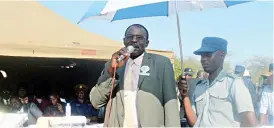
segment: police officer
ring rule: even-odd
[[[186,114],[188,122],[191,126],[199,127],[226,126],[257,126],[257,121],[252,103],[251,97],[248,90],[244,84],[242,78],[232,74],[227,73],[223,68],[224,60],[227,53],[227,40],[217,37],[205,37],[202,41],[202,47],[193,53],[201,56],[201,63],[203,68],[205,72],[209,73],[208,79],[198,82],[195,89],[193,96],[195,101],[191,103],[187,92],[188,86],[186,80],[182,77],[178,82],[180,91],[183,93],[184,102],[184,106],[186,110]]]
[[[245,67],[240,65],[236,65],[235,68],[235,69],[234,73],[240,77],[242,77],[244,81],[245,86],[247,87],[251,96],[253,105],[254,107],[254,111],[258,110],[257,109],[257,104],[256,106],[257,101],[256,88],[255,84],[251,81],[251,77],[248,71]]]
[[[236,65],[235,68],[234,72],[236,75],[243,76],[243,75],[245,71],[245,67],[244,67],[240,65]]]
[[[90,103],[89,100],[85,100],[85,94],[87,91],[87,86],[83,84],[80,84],[75,86],[75,90],[77,98],[77,99],[71,102],[71,114],[75,116],[86,116],[88,119],[88,123],[89,121],[96,122],[98,114],[98,110],[94,109]]]
[[[274,94],[273,77],[273,63],[269,65],[269,71],[271,75],[267,78],[267,82],[264,88],[263,89],[261,96],[260,103],[260,107],[259,111],[260,115],[260,124],[265,125],[269,125],[273,126],[274,124],[273,115],[274,117],[274,109],[273,111],[274,105]]]

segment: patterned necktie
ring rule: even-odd
[[[138,127],[137,117],[136,106],[136,91],[132,86],[133,71],[133,67],[134,61],[130,61],[127,66],[127,71],[125,75],[124,88],[124,102],[125,100],[124,109],[125,112],[124,117],[124,127]]]

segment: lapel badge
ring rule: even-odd
[[[140,75],[147,76],[151,75],[150,74],[149,72],[150,68],[149,67],[145,65],[146,66],[142,66],[140,70]]]

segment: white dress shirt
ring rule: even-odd
[[[126,64],[125,74],[124,77],[125,77],[124,82],[124,112],[125,110],[124,119],[124,125],[122,125],[126,128],[127,127],[138,127],[138,121],[136,103],[136,97],[138,89],[138,85],[140,70],[142,63],[144,54],[133,60],[129,58]]]

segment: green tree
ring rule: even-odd
[[[184,68],[192,68],[195,73],[194,73],[193,77],[196,77],[196,73],[200,70],[204,70],[203,69],[201,65],[200,60],[198,60],[193,57],[189,57],[186,59],[184,59]],[[175,57],[174,65],[175,79],[179,79],[178,78],[181,74],[181,62],[179,57]],[[230,62],[226,61],[224,64],[224,69],[225,69],[231,72],[232,71]]]
[[[199,72],[197,71],[202,70],[201,64],[199,60],[198,60],[193,57],[190,57],[184,60],[184,68],[192,68],[194,72]],[[177,79],[181,74],[181,63],[180,58],[176,57],[175,59],[174,66],[175,78]],[[197,74],[194,74],[194,78],[195,76]]]

